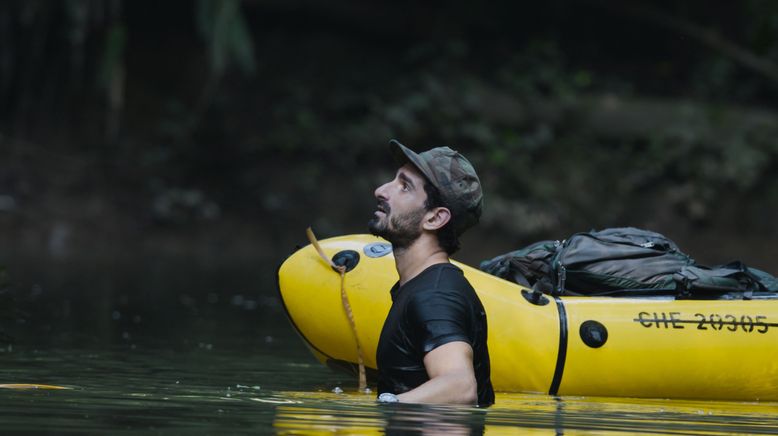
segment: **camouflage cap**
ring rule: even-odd
[[[454,228],[458,236],[478,222],[481,215],[483,204],[483,196],[479,178],[470,162],[458,152],[448,147],[438,147],[420,153],[416,153],[396,140],[392,139],[390,145],[393,156],[399,164],[411,163],[440,191],[443,201],[452,212]]]

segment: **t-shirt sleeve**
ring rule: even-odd
[[[450,342],[459,341],[464,341],[472,346],[472,341],[467,334],[469,322],[466,298],[455,291],[434,290],[415,294],[411,299],[408,306],[408,316],[412,330],[417,337],[423,353],[425,354],[440,346]]]

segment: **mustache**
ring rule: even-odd
[[[389,214],[391,209],[387,201],[379,201],[377,205],[377,209],[380,211],[386,213],[384,214]]]

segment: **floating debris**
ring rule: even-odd
[[[297,401],[288,399],[266,398],[249,398],[249,400],[263,403],[276,404],[302,404],[302,401]]]
[[[30,389],[35,390],[39,389],[52,390],[69,390],[73,388],[55,385],[37,384],[0,384],[0,389],[23,389],[21,390]]]

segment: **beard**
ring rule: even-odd
[[[427,210],[422,207],[404,214],[392,215],[389,205],[383,201],[379,206],[379,210],[384,212],[384,217],[374,216],[368,223],[368,228],[372,235],[381,237],[390,242],[395,250],[408,248],[412,243],[418,239],[421,234],[421,229],[420,224]]]

